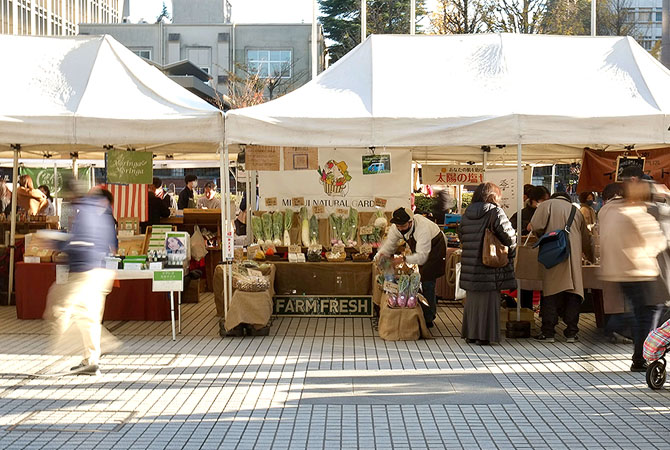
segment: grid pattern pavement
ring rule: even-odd
[[[101,449],[111,448],[158,449],[271,449],[369,448],[390,449],[496,448],[668,448],[670,444],[670,390],[650,391],[641,373],[629,373],[631,346],[606,343],[595,328],[593,314],[582,314],[580,343],[543,344],[528,340],[508,340],[498,345],[483,347],[467,345],[458,337],[463,309],[454,304],[441,305],[433,339],[408,342],[386,342],[377,337],[371,319],[274,319],[270,337],[220,338],[211,295],[200,303],[184,305],[184,329],[175,342],[170,339],[170,322],[110,322],[105,325],[124,342],[121,348],[103,357],[101,377],[48,377],[78,363],[77,357],[47,354],[48,335],[43,321],[18,321],[14,306],[0,308],[0,448]],[[347,390],[335,390],[329,381],[313,384],[320,377],[348,387],[349,380],[368,377],[381,383],[339,398]],[[460,381],[437,395],[435,386],[425,379],[439,380],[439,376]],[[365,395],[380,394],[392,390],[391,402],[376,396],[374,402],[365,401]],[[484,374],[496,381],[490,386],[497,394],[478,385]],[[458,395],[468,393],[454,401],[443,401],[443,396]],[[29,377],[25,374],[41,374],[47,377]],[[412,401],[420,396],[429,402]]]

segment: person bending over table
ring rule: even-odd
[[[392,225],[389,230],[387,238],[380,248],[378,253],[389,257],[393,256],[401,240],[407,243],[412,253],[406,256],[396,256],[395,264],[405,261],[409,264],[418,264],[421,276],[422,292],[430,306],[422,305],[425,320],[428,327],[432,327],[437,311],[435,292],[436,280],[445,274],[445,264],[447,249],[446,240],[441,230],[434,222],[420,215],[411,216],[404,208],[399,208],[393,212],[391,221]]]

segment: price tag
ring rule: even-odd
[[[383,290],[388,293],[397,294],[398,292],[398,285],[395,283],[387,281],[385,281],[383,285]]]
[[[375,197],[374,199],[375,205],[376,207],[385,208],[387,203],[387,200],[383,198],[381,198]]]
[[[349,210],[345,208],[337,208],[336,210],[337,214],[342,215],[347,215],[349,214]]]
[[[289,254],[295,254],[302,253],[302,247],[299,245],[290,245],[289,248]]]
[[[262,272],[259,271],[254,269],[248,269],[248,274],[253,277],[257,277],[262,278],[263,276]]]
[[[314,205],[313,208],[313,213],[316,214],[324,214],[325,212],[325,206],[323,205]]]
[[[248,259],[253,259],[254,256],[257,251],[260,250],[260,246],[258,244],[254,244],[249,246],[247,255]]]
[[[24,254],[24,263],[37,264],[39,264],[41,261],[39,256],[25,256]]]
[[[334,253],[341,253],[339,254],[345,253],[345,246],[340,244],[338,245],[333,245],[331,250],[333,254]]]
[[[243,248],[239,247],[238,247],[234,249],[234,259],[237,261],[242,261],[244,257],[244,252]]]
[[[305,205],[305,202],[304,197],[296,197],[292,198],[292,206],[295,207],[301,207]]]
[[[270,207],[277,206],[277,198],[275,197],[271,197],[269,198],[265,198],[265,203],[266,207]]]
[[[359,234],[362,235],[370,235],[374,233],[374,227],[370,226],[361,226],[359,229]]]
[[[371,254],[373,250],[373,248],[371,244],[362,244],[360,247],[360,253],[365,254]]]
[[[162,270],[163,268],[163,263],[161,262],[150,262],[149,267],[150,270]]]

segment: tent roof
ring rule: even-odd
[[[70,152],[100,152],[103,145],[151,150],[156,153],[214,152],[223,138],[222,112],[179,86],[159,71],[109,36],[43,37],[0,35],[0,42],[5,70],[0,73],[0,154],[7,154],[10,144],[22,144],[22,157],[31,156],[41,157],[44,153],[67,158]]]
[[[226,137],[229,143],[269,145],[336,147],[412,147],[418,160],[442,154],[437,159],[445,159],[455,148],[471,153],[482,145],[505,144],[509,147],[518,143],[535,144],[538,157],[580,157],[583,147],[619,149],[626,144],[657,145],[670,142],[670,72],[630,37],[585,37],[509,34],[439,35],[373,35],[312,81],[297,90],[271,102],[228,112],[226,116]]]

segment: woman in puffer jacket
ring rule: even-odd
[[[500,341],[500,290],[516,288],[513,263],[516,247],[516,234],[513,227],[502,208],[499,207],[501,196],[501,189],[493,183],[488,182],[478,185],[471,203],[463,215],[459,229],[462,251],[460,285],[466,292],[463,320],[462,336],[467,342],[482,345]],[[497,268],[485,266],[482,261],[482,253],[485,230],[490,227],[502,244],[509,247],[509,262],[505,267]]]

